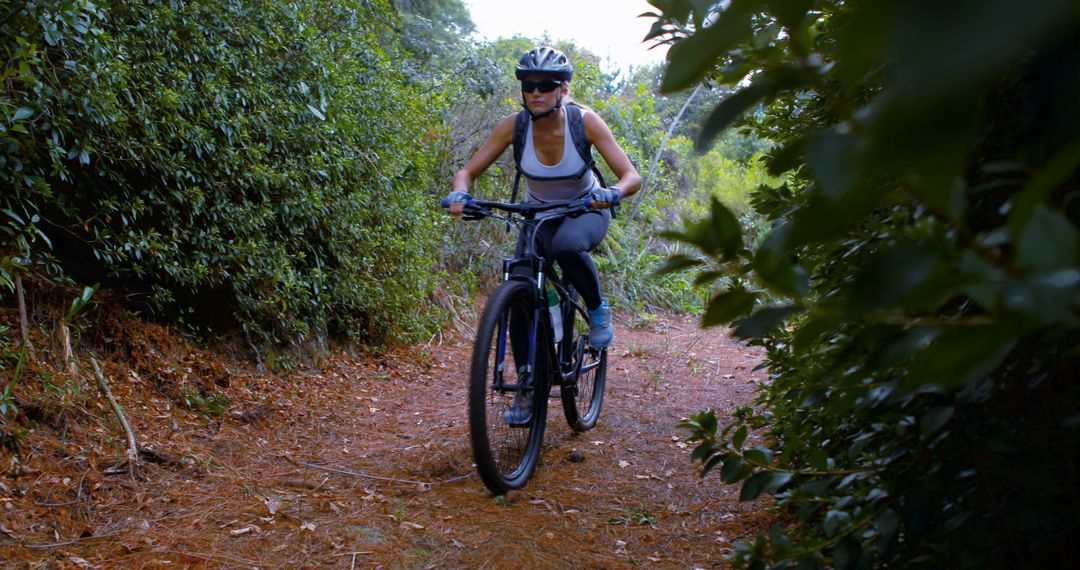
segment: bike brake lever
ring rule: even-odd
[[[491,212],[490,209],[469,205],[467,205],[464,212],[463,219],[471,221],[480,219],[491,216]]]

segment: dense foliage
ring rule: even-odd
[[[243,323],[268,340],[296,342],[322,335],[377,341],[416,334],[431,324],[423,302],[436,283],[435,247],[426,190],[435,165],[421,143],[443,106],[439,94],[418,83],[396,63],[409,56],[397,47],[398,16],[387,0],[273,2],[244,0],[97,2],[66,0],[14,2],[0,1],[0,44],[5,82],[0,97],[0,286],[10,287],[17,272],[104,285],[163,318],[176,318],[228,328]]]
[[[759,248],[746,250],[734,215],[717,202],[711,215],[674,236],[697,247],[700,255],[673,257],[668,268],[697,267],[702,281],[730,273],[738,277],[714,290],[702,324],[734,323],[735,334],[767,346],[770,380],[759,387],[759,408],[740,410],[734,424],[721,427],[710,410],[686,423],[700,443],[694,455],[726,483],[741,483],[744,500],[769,491],[792,522],[740,548],[734,560],[749,567],[837,567],[1051,568],[1071,566],[1071,540],[1077,535],[1080,341],[1080,75],[1080,3],[1045,0],[1019,5],[1001,0],[948,2],[808,0],[735,0],[731,2],[651,1],[659,10],[653,36],[673,43],[664,88],[682,90],[706,76],[737,89],[708,116],[698,143],[703,146],[747,111],[764,104],[762,113],[741,119],[751,130],[781,145],[768,155],[767,166],[786,181],[757,191],[752,202],[774,225]]]

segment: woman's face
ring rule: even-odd
[[[528,74],[522,80],[522,92],[524,100],[529,109],[534,115],[546,112],[555,106],[556,102],[568,94],[568,85],[552,75],[536,74]]]

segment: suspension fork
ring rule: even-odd
[[[533,292],[532,324],[528,332],[526,371],[530,384],[535,377],[535,365],[538,354],[537,347],[537,340],[541,335],[541,319],[546,318],[547,307],[544,292],[546,277],[544,270],[544,258],[535,257],[503,260],[504,282],[512,279],[521,272],[514,271],[519,268],[528,267],[535,272],[535,277],[527,280],[535,285]],[[498,391],[515,390],[522,386],[507,384],[504,380],[507,350],[513,351],[510,333],[511,308],[500,318],[496,350],[495,377],[492,388]],[[524,280],[523,276],[515,277]]]

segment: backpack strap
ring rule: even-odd
[[[519,111],[516,117],[513,133],[512,144],[514,161],[520,176],[520,165],[525,145],[525,138],[528,129],[530,118],[528,111],[523,109]]]
[[[568,115],[570,131],[573,143],[579,155],[586,164],[587,169],[591,169],[602,187],[608,187],[600,171],[596,165],[592,152],[592,146],[588,139],[585,129],[582,108],[576,103],[568,103],[565,108]]]

